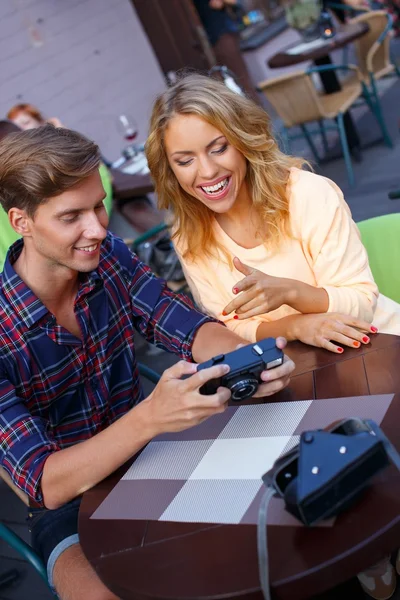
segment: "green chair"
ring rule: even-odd
[[[100,166],[99,171],[106,196],[104,203],[108,215],[109,217],[112,211],[113,196],[112,181],[112,177],[110,172],[105,164],[101,162]]]
[[[29,545],[4,523],[0,523],[0,539],[2,540],[12,548],[25,560],[31,565],[48,585],[47,572],[45,566],[37,553]],[[19,575],[18,571],[13,569],[0,574],[0,592],[18,579]],[[139,372],[141,376],[146,378],[156,385],[160,379],[160,375],[150,368],[138,362]],[[11,481],[8,474],[2,474],[2,478],[7,482]],[[12,485],[20,499],[24,494]]]
[[[361,234],[362,241],[367,251],[370,265],[374,278],[381,293],[395,301],[400,303],[400,219],[400,213],[394,213],[381,216],[370,219],[357,223]]]
[[[10,225],[7,213],[0,207],[0,272],[2,271],[8,249],[20,236],[18,235]]]

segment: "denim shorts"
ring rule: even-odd
[[[79,542],[78,529],[78,516],[81,498],[79,497],[55,510],[51,510],[43,508],[37,508],[29,507],[27,521],[31,536],[31,544],[33,548],[41,557],[47,569],[47,573],[49,584],[54,592],[53,575],[53,570],[56,561],[64,550]]]

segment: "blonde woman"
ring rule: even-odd
[[[303,169],[304,161],[281,153],[272,135],[269,118],[265,111],[250,100],[233,93],[218,81],[199,75],[189,75],[163,93],[154,105],[146,151],[161,208],[171,210],[173,219],[174,241],[195,300],[205,311],[225,322],[228,327],[250,341],[280,335],[339,353],[347,347],[361,347],[377,331],[400,334],[400,305],[379,294],[371,273],[366,252],[341,191],[332,181]]]
[[[175,244],[195,299],[202,309],[225,322],[229,328],[250,341],[280,335],[341,354],[346,347],[361,347],[377,331],[400,334],[400,306],[379,294],[371,273],[366,252],[341,191],[332,181],[303,169],[305,162],[281,153],[272,135],[268,115],[252,101],[235,94],[215,80],[198,75],[189,75],[161,95],[154,105],[146,151],[161,208],[171,210]],[[388,598],[395,589],[395,572],[390,563],[386,561],[359,576],[365,591],[376,598]]]

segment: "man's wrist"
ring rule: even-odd
[[[134,420],[136,428],[140,428],[143,433],[143,437],[149,441],[164,432],[160,423],[157,423],[156,419],[154,419],[154,414],[151,403],[152,393],[143,400],[129,411],[126,416],[130,419]]]

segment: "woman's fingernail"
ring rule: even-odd
[[[233,319],[234,318],[235,319],[239,319],[239,316],[238,315],[234,315]]]
[[[370,338],[366,336],[365,335],[362,339],[362,340],[364,343],[368,343],[370,340]]]
[[[225,316],[228,314],[223,310],[221,314],[223,315],[221,316]]]
[[[378,330],[375,326],[371,326],[371,332],[376,333],[378,332]]]
[[[360,347],[360,342],[354,341],[353,344],[356,348]]]
[[[339,347],[338,346],[337,351],[338,353],[342,353],[343,352],[343,348]]]
[[[233,289],[233,293],[236,294],[238,293],[238,288],[234,287]]]

